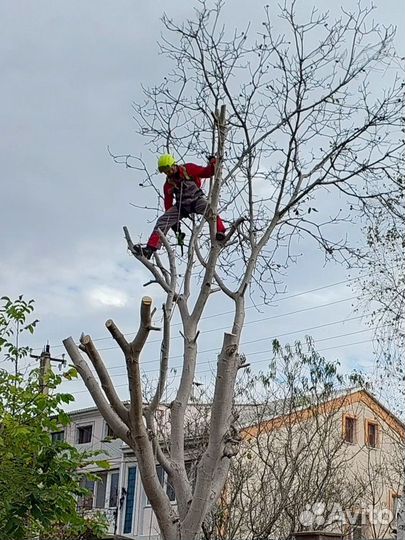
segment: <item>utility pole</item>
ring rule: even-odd
[[[44,348],[40,355],[30,355],[32,358],[39,359],[40,365],[40,374],[39,378],[40,386],[41,393],[48,394],[49,390],[46,384],[47,375],[51,370],[51,362],[55,362],[59,363],[59,367],[66,365],[66,361],[63,354],[61,359],[51,357],[49,343]]]
[[[197,381],[193,381],[191,391],[191,396],[190,396],[192,400],[196,398],[196,390],[201,386],[204,384]]]

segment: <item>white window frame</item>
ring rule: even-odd
[[[93,506],[94,509],[116,509],[119,505],[119,491],[117,494],[117,506],[112,507],[108,505],[110,497],[110,492],[112,480],[112,474],[121,474],[119,469],[110,469],[108,470],[96,471],[95,474],[98,475],[106,474],[106,486],[104,499],[102,507],[97,507],[95,506],[97,498],[97,491],[100,481],[98,480],[95,481],[95,488],[93,496],[94,503]],[[118,483],[118,489],[119,487],[119,481]]]
[[[156,467],[161,467],[163,474],[163,482],[161,485],[167,495],[169,494],[167,493],[168,487],[168,475],[161,465],[157,464],[156,463]],[[145,501],[144,508],[149,508],[152,506],[151,505],[148,498],[145,493]],[[169,500],[172,505],[176,505],[177,503],[176,496],[173,500]]]
[[[92,471],[95,475],[99,475],[106,474],[106,485],[105,494],[102,507],[96,507],[97,496],[97,492],[100,481],[98,480],[94,480],[94,484],[92,502],[92,510],[110,510],[117,509],[119,505],[119,499],[120,471],[119,467],[114,469],[104,470]],[[117,506],[112,507],[108,505],[110,497],[110,492],[113,474],[118,474],[118,485],[117,502]]]
[[[112,440],[114,440],[118,438],[117,435],[113,434],[112,436],[108,434],[109,428],[114,434],[113,430],[106,421],[104,421],[103,438],[106,439],[107,437],[111,439]]]
[[[95,426],[95,422],[93,421],[89,421],[85,422],[75,423],[75,444],[80,446],[85,445],[89,445],[93,443],[94,438]],[[80,443],[79,440],[79,430],[80,428],[89,427],[87,426],[91,426],[92,429],[91,434],[91,438],[89,442]]]
[[[59,430],[51,432],[51,436],[52,442],[56,442],[58,441],[65,442],[66,440],[66,430],[64,429],[59,429]],[[62,433],[63,434],[62,438],[54,438],[54,435],[58,434],[58,435]]]

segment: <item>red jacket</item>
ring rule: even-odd
[[[174,195],[174,190],[178,187],[179,183],[185,180],[193,180],[200,188],[202,183],[201,179],[209,178],[213,176],[215,172],[215,160],[211,160],[209,164],[205,167],[190,163],[178,166],[177,172],[172,177],[168,177],[163,187],[164,195],[164,206],[166,211],[170,209],[173,205]]]

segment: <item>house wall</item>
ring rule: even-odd
[[[342,473],[348,483],[352,482],[358,487],[364,486],[362,494],[366,503],[372,500],[377,509],[389,508],[392,503],[392,495],[400,491],[400,481],[402,452],[401,437],[389,416],[385,418],[381,411],[366,396],[363,400],[355,399],[347,400],[332,411],[326,412],[334,427],[334,435],[339,441],[345,465]],[[145,495],[134,455],[131,449],[119,439],[105,442],[106,423],[96,409],[71,414],[72,423],[66,431],[66,440],[82,450],[101,450],[100,459],[109,459],[112,471],[119,471],[118,503],[116,508],[108,508],[107,494],[105,512],[110,518],[110,532],[116,532],[131,539],[140,540],[157,540],[159,536],[157,522]],[[299,430],[315,421],[311,415],[302,415],[287,425],[285,421],[270,421],[259,429],[244,430],[244,445],[258,446],[266,444],[266,430],[273,435],[272,443],[274,450],[281,449],[290,435],[289,430],[296,430],[295,442],[299,443]],[[367,538],[388,538],[393,536],[391,527],[365,522],[361,525],[361,534]],[[342,442],[343,428],[343,420],[345,413],[356,417],[356,442],[352,444]],[[367,421],[377,421],[379,428],[378,448],[370,450],[365,443],[364,429]],[[252,451],[249,459],[251,472],[246,484],[253,486],[258,482],[262,471],[260,461]],[[77,444],[77,427],[91,424],[93,427],[92,440],[85,444]],[[240,526],[238,538],[246,537],[244,527]],[[198,416],[194,410],[190,416],[192,423]],[[290,491],[295,489],[294,480],[288,487]],[[349,536],[356,538],[352,530]],[[329,530],[337,530],[332,525]],[[332,444],[332,437],[328,444]]]
[[[403,433],[394,430],[392,424],[386,415],[380,414],[371,400],[366,395],[361,401],[352,403],[343,409],[344,414],[353,414],[356,418],[356,441],[354,445],[346,443],[346,452],[351,458],[347,474],[356,482],[364,487],[362,499],[364,506],[374,508],[374,519],[364,519],[364,532],[367,538],[389,538],[394,537],[393,528],[396,523],[387,523],[387,519],[378,519],[378,513],[382,516],[386,510],[393,511],[393,495],[400,493],[402,484],[403,456],[404,440]],[[375,423],[377,427],[377,448],[370,447],[367,443],[367,423]]]
[[[107,460],[110,465],[110,469],[106,470],[101,468],[96,465],[89,466],[89,470],[106,476],[106,485],[103,508],[100,507],[100,497],[97,496],[98,487],[96,482],[93,493],[92,510],[84,510],[89,513],[101,512],[105,514],[109,522],[109,533],[118,532],[119,518],[119,501],[122,496],[122,482],[125,469],[122,448],[124,443],[119,439],[106,439],[107,431],[107,427],[106,423],[99,412],[95,409],[83,411],[70,414],[72,421],[70,425],[65,428],[65,440],[82,451],[100,451],[101,453],[97,455],[95,459],[100,460]],[[91,441],[80,444],[78,440],[78,427],[92,426]],[[110,498],[112,487],[112,477],[117,474],[119,475],[117,490],[117,496],[118,500],[117,505],[110,506]],[[86,509],[91,503],[91,496],[86,501]]]
[[[106,440],[107,429],[106,422],[97,410],[93,410],[80,413],[75,413],[72,417],[72,423],[65,429],[65,440],[71,444],[84,451],[91,450],[98,450],[103,452],[98,459],[108,458],[111,462],[119,462],[122,455],[122,441],[119,439]],[[77,439],[78,431],[78,427],[87,425],[92,425],[92,435],[90,443],[79,444]]]
[[[106,493],[104,509],[95,508],[88,513],[103,511],[106,515],[110,522],[109,533],[115,532],[139,540],[145,539],[152,540],[158,539],[159,533],[157,522],[145,495],[134,455],[131,449],[119,439],[106,440],[107,427],[104,419],[96,409],[92,409],[81,412],[71,413],[72,422],[65,430],[65,440],[83,451],[102,451],[97,457],[98,460],[107,460],[110,464],[109,475],[113,472],[119,472],[118,494],[118,506],[111,509],[108,505],[108,493]],[[78,427],[92,425],[92,437],[89,443],[78,444]],[[104,469],[92,465],[91,470],[97,473],[105,473]],[[97,485],[93,497],[93,504],[96,500]]]
[[[240,498],[240,510],[234,507],[230,508],[230,517],[235,523],[242,515],[246,527],[241,527],[241,538],[248,534],[249,524],[267,514],[269,523],[274,516],[271,537],[281,537],[292,521],[290,504],[303,507],[300,511],[313,511],[314,520],[318,515],[324,528],[334,531],[338,530],[351,536],[358,534],[363,538],[389,538],[394,536],[392,524],[387,517],[387,510],[393,510],[393,494],[400,492],[403,454],[403,435],[390,416],[384,413],[367,394],[358,393],[354,397],[349,395],[347,399],[337,401],[317,410],[303,410],[293,415],[279,417],[245,430],[244,451],[246,461],[236,473],[236,483],[241,470],[250,468],[251,476],[244,481],[247,488]],[[355,511],[359,512],[360,523],[341,526],[336,523],[327,523],[328,507],[334,506],[355,515]],[[356,436],[354,444],[343,442],[345,415],[355,418]],[[378,425],[378,439],[376,448],[371,448],[367,445],[365,431],[368,421]],[[315,504],[328,504],[323,515],[316,514]],[[326,464],[324,451],[334,454],[333,464]],[[266,492],[269,500],[257,504],[251,499],[263,497]],[[256,489],[258,482],[269,484],[263,492]],[[280,490],[276,481],[281,479],[284,484],[284,494]],[[319,491],[311,491],[317,480],[320,486]],[[329,479],[329,484],[322,484],[322,475]],[[246,516],[249,507],[253,510],[250,516]],[[236,485],[231,485],[229,489],[234,492]],[[309,478],[308,485],[303,484],[305,478]],[[284,513],[287,518],[283,524]]]

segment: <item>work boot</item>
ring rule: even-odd
[[[216,234],[216,240],[220,242],[224,241],[226,236],[225,233],[226,232],[219,232],[219,230]]]
[[[134,251],[136,255],[144,257],[149,260],[153,254],[156,250],[149,246],[150,245],[142,246],[141,244],[137,244],[133,246],[133,251]]]

